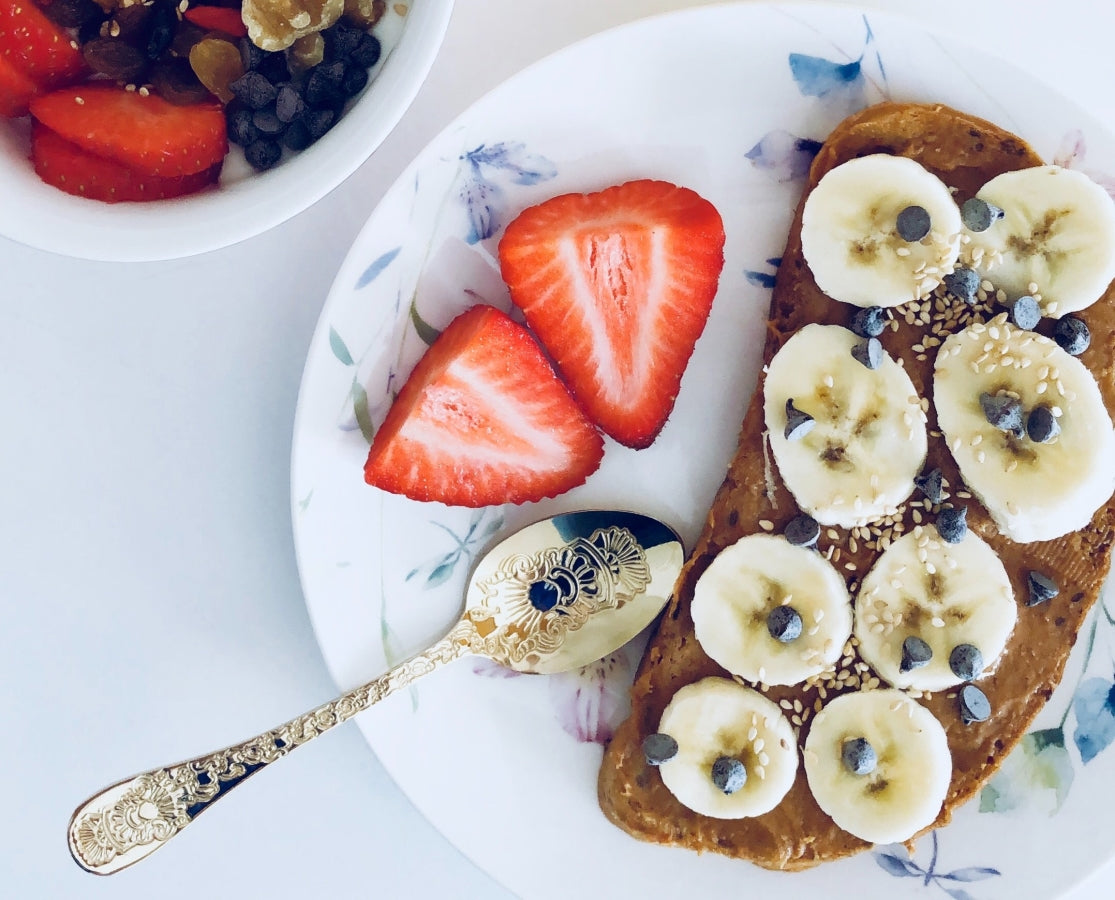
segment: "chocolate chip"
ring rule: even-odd
[[[969,267],[957,266],[954,271],[943,276],[942,281],[947,290],[958,299],[970,305],[974,305],[977,300],[977,295],[981,280],[979,273]]]
[[[277,90],[274,85],[258,72],[250,71],[229,84],[230,91],[248,107],[254,110],[262,109],[275,101],[277,94]]]
[[[914,481],[915,487],[934,505],[941,503],[943,493],[943,477],[940,468],[936,468],[915,476]]]
[[[1003,394],[990,394],[985,392],[980,394],[979,401],[986,419],[994,427],[1004,432],[1015,431],[1022,425],[1022,405],[1020,400]]]
[[[810,547],[815,545],[820,535],[820,527],[817,521],[804,513],[792,518],[785,528],[784,535],[790,544],[797,546]]]
[[[852,317],[851,330],[859,336],[867,338],[878,337],[885,329],[887,322],[887,316],[885,310],[880,307],[874,306],[859,309]]]
[[[367,69],[357,65],[347,65],[341,81],[341,93],[346,98],[350,98],[360,93],[368,83],[369,77]]]
[[[916,242],[921,240],[929,234],[931,226],[931,221],[928,211],[921,206],[911,205],[900,211],[896,220],[896,229],[900,237],[906,242]]]
[[[803,624],[800,614],[792,607],[788,605],[781,605],[773,608],[767,616],[767,628],[770,636],[781,643],[789,643],[801,636]]]
[[[983,671],[984,663],[981,651],[973,645],[964,643],[956,645],[950,653],[949,664],[951,671],[959,678],[965,681],[975,680]]]
[[[856,343],[851,350],[851,355],[859,362],[869,370],[876,370],[881,366],[884,356],[884,352],[880,341],[876,338],[872,337]]]
[[[979,233],[985,231],[995,222],[1003,218],[1005,214],[1002,209],[978,197],[974,197],[965,201],[961,207],[961,216],[964,226],[970,231]]]
[[[958,694],[958,702],[961,718],[965,725],[985,721],[991,716],[991,704],[985,693],[979,688],[971,684],[962,686]]]
[[[286,126],[284,122],[279,119],[275,112],[269,109],[261,109],[254,112],[252,116],[252,123],[262,136],[270,138],[275,138],[282,134]]]
[[[226,110],[228,136],[231,141],[245,147],[257,140],[261,136],[252,121],[254,113],[251,109],[242,106],[232,109],[232,103]]]
[[[919,637],[911,635],[904,640],[902,647],[902,656],[899,669],[902,674],[921,667],[928,664],[933,655],[931,647]]]
[[[330,106],[336,102],[343,99],[342,83],[344,78],[345,66],[343,62],[338,61],[330,64],[322,63],[312,69],[306,82],[303,94],[306,103],[312,106],[321,108]]]
[[[877,766],[877,755],[875,750],[865,738],[861,737],[847,740],[843,743],[841,753],[843,763],[850,773],[856,775],[867,775],[874,771]]]
[[[654,733],[646,737],[642,744],[642,748],[646,762],[651,766],[658,766],[673,759],[678,754],[678,743],[673,737],[662,733]]]
[[[747,772],[742,762],[737,758],[720,755],[712,765],[711,776],[713,783],[724,793],[730,795],[735,793],[744,787],[747,779]]]
[[[936,528],[941,539],[950,544],[957,544],[963,541],[968,531],[966,520],[967,512],[967,507],[946,507],[939,512],[936,522]]]
[[[1036,571],[1030,571],[1027,576],[1028,598],[1026,605],[1030,607],[1043,603],[1057,596],[1059,592],[1059,588],[1056,582],[1044,574]]]
[[[275,113],[279,120],[285,123],[291,123],[300,116],[305,108],[305,104],[297,89],[291,83],[285,83],[279,86],[275,102]]]
[[[1033,330],[1040,322],[1042,316],[1040,307],[1034,297],[1029,295],[1023,295],[1014,302],[1011,308],[1010,317],[1015,326],[1024,330]]]
[[[259,138],[244,148],[245,158],[254,169],[261,171],[268,169],[275,165],[281,157],[282,153],[281,147],[276,141],[263,138]]]
[[[1090,332],[1087,325],[1080,319],[1073,316],[1065,316],[1056,323],[1053,336],[1059,346],[1071,355],[1077,356],[1083,353],[1090,344]]]
[[[1058,436],[1061,430],[1057,419],[1049,407],[1042,405],[1034,408],[1029,414],[1026,425],[1026,433],[1032,441],[1039,443],[1045,443]]]
[[[376,36],[367,32],[363,32],[357,44],[350,53],[349,57],[352,62],[367,68],[372,68],[379,60],[382,48],[380,42]]]
[[[795,407],[792,398],[786,401],[786,410],[787,422],[785,428],[784,435],[787,440],[797,440],[802,438],[812,430],[816,423],[813,417]]]

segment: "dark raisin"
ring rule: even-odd
[[[169,50],[169,56],[188,58],[191,48],[205,38],[207,33],[202,29],[190,22],[184,20],[180,22]]]
[[[286,124],[279,119],[275,112],[269,109],[262,109],[254,112],[252,116],[252,123],[263,137],[276,137],[284,131]]]
[[[273,167],[281,157],[282,151],[281,147],[276,141],[265,139],[259,139],[248,145],[245,149],[245,156],[250,165],[257,170],[262,171]]]
[[[141,45],[146,42],[146,31],[153,8],[142,3],[136,3],[129,6],[117,8],[111,15],[116,26],[113,30],[118,32],[115,36],[130,40]]]
[[[101,21],[103,17],[103,12],[99,6],[91,0],[52,0],[54,1],[40,8],[48,18],[64,28],[80,27],[94,20]]]
[[[119,81],[134,82],[143,75],[148,65],[148,61],[142,52],[130,44],[120,39],[106,37],[93,39],[82,46],[82,53],[85,61],[93,71]]]
[[[100,31],[103,24],[108,21],[108,16],[103,14],[90,20],[79,27],[77,37],[79,44],[83,45],[87,42],[100,36]]]
[[[349,55],[350,62],[369,68],[373,67],[379,60],[381,53],[381,43],[373,34],[363,32],[356,46]]]
[[[170,0],[155,0],[148,21],[148,35],[146,43],[146,54],[149,59],[155,60],[162,56],[171,46],[178,24],[177,6]]]
[[[149,80],[156,93],[169,102],[181,106],[197,104],[210,98],[210,93],[201,83],[187,60],[178,58],[167,58],[153,65],[149,74]]]

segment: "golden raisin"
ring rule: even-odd
[[[337,21],[344,10],[344,0],[244,0],[242,7],[242,16],[252,42],[263,50],[272,51],[284,50],[300,37],[323,30]]]
[[[343,18],[351,24],[369,28],[376,24],[384,14],[386,10],[386,0],[345,0]]]
[[[229,85],[245,74],[239,49],[233,44],[223,39],[210,37],[200,41],[192,47],[189,53],[190,65],[201,83],[224,103],[231,102],[233,95]]]
[[[321,63],[324,59],[325,41],[320,33],[309,34],[296,39],[287,52],[287,60],[291,70],[304,72]]]

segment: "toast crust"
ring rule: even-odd
[[[672,597],[645,652],[633,686],[631,712],[606,749],[597,783],[600,808],[612,822],[640,840],[743,858],[769,869],[799,870],[864,851],[872,845],[838,828],[814,801],[801,765],[791,790],[775,810],[754,819],[722,820],[699,816],[678,802],[643,758],[641,742],[656,729],[663,710],[678,688],[707,676],[731,677],[705,655],[696,639],[689,610],[694,584],[718,551],[746,535],[760,532],[759,519],[769,520],[778,534],[798,510],[765,452],[762,400],[762,375],[742,425],[737,451],[711,507],[702,533],[679,578]],[[988,722],[962,725],[955,699],[942,692],[922,701],[945,727],[955,766],[950,788],[934,829],[949,822],[956,808],[974,795],[994,772],[1052,694],[1085,617],[1096,600],[1108,569],[1115,530],[1115,501],[1108,499],[1086,528],[1053,541],[1020,545],[1002,536],[978,501],[955,499],[969,506],[968,527],[989,543],[1002,559],[1017,597],[1026,597],[1026,573],[1033,568],[1050,574],[1062,587],[1057,597],[1035,608],[1020,604],[1018,623],[994,672],[979,680],[994,709]],[[852,158],[879,152],[912,157],[954,189],[960,204],[996,174],[1043,163],[1023,140],[988,122],[940,105],[886,103],[868,108],[839,124],[819,151],[794,219],[772,296],[763,361],[767,362],[796,330],[811,322],[848,325],[853,309],[826,297],[817,287],[801,253],[800,232],[803,199],[828,170]],[[1094,342],[1080,358],[1096,378],[1109,413],[1115,412],[1115,285],[1095,304],[1077,315],[1088,323]],[[886,330],[881,339],[891,356],[901,357],[921,397],[932,399],[933,349],[919,360],[912,348],[929,329],[902,321],[897,331]],[[834,542],[841,550],[841,571],[853,591],[878,554],[861,543],[851,553],[844,529],[838,541],[822,536],[821,549]],[[958,469],[940,437],[931,437],[926,469],[939,467],[954,491],[961,481]],[[794,686],[767,690],[774,702],[799,700],[808,711],[820,697],[817,690]],[[808,733],[808,718],[800,729],[799,748]],[[930,404],[928,429],[936,430],[935,414]],[[1037,329],[1048,336],[1052,331],[1048,319]],[[774,492],[768,497],[767,480],[773,473]],[[906,512],[907,531],[915,524]]]

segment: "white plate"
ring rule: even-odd
[[[455,618],[469,564],[494,535],[553,511],[595,504],[636,508],[673,523],[690,547],[734,447],[739,422],[756,377],[770,282],[800,190],[809,147],[850,111],[884,98],[944,102],[997,122],[1028,139],[1043,156],[1098,174],[1115,171],[1115,142],[1088,116],[1021,70],[896,17],[826,6],[780,7],[748,3],[692,10],[644,21],[593,37],[531,67],[478,102],[430,144],[390,190],[355,242],[326,304],[307,362],[294,437],[292,498],[299,563],[307,602],[327,663],[340,686],[353,686],[441,634]],[[1109,616],[1092,615],[1062,683],[1030,736],[980,798],[961,808],[953,824],[920,842],[913,856],[889,847],[796,875],[770,873],[737,861],[641,844],[607,823],[597,808],[594,784],[603,741],[621,718],[637,647],[575,675],[508,678],[489,666],[460,662],[359,718],[373,750],[420,810],[476,863],[524,898],[653,897],[666,884],[684,885],[688,897],[805,896],[807,891],[858,897],[1050,897],[1085,875],[1115,847],[1115,749],[1115,692],[1111,663],[1115,626]],[[635,452],[609,442],[603,466],[583,487],[542,505],[471,511],[388,496],[362,483],[367,429],[383,415],[390,395],[425,347],[421,336],[478,300],[508,304],[491,256],[502,227],[522,208],[558,192],[595,189],[634,177],[664,178],[691,187],[713,201],[724,215],[728,239],[720,292],[683,383],[675,412],[652,449]]]

